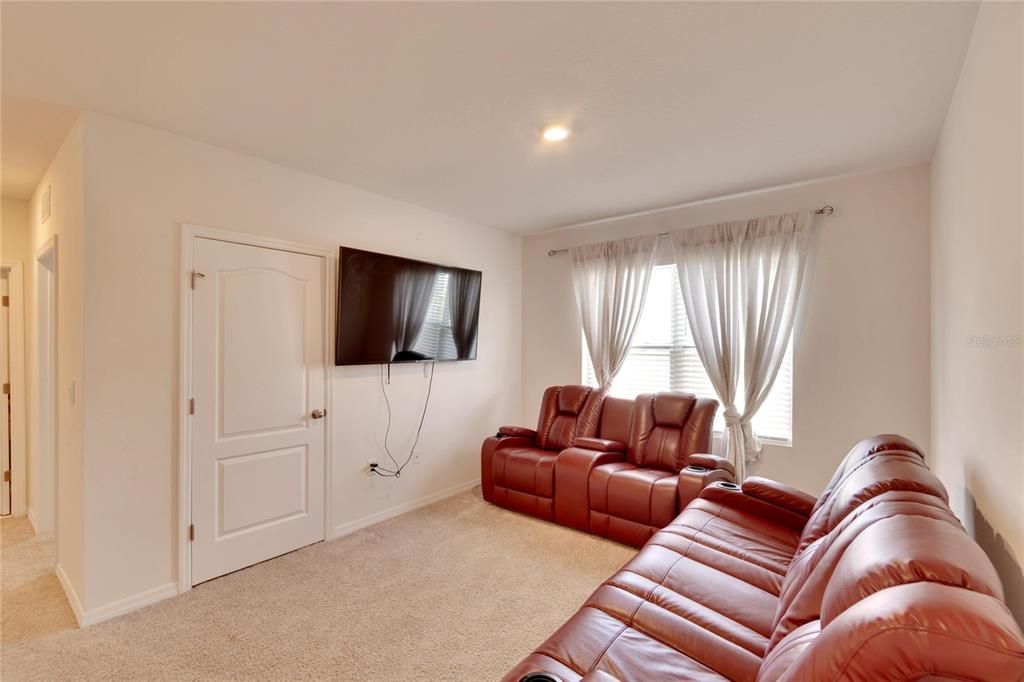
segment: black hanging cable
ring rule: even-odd
[[[386,453],[391,460],[395,468],[393,471],[377,466],[372,469],[375,473],[380,473],[377,469],[393,474],[400,472],[401,468],[391,452],[388,445],[388,439],[391,427],[392,417],[392,413],[388,396],[385,388],[383,364],[379,368],[381,390],[384,399],[386,410],[386,429],[384,439],[384,448]],[[390,363],[387,368],[390,380]]]
[[[428,408],[432,390],[432,385],[436,363],[432,362],[428,385],[428,390],[419,422],[414,441],[408,455],[400,466],[388,447],[388,439],[391,428],[392,414],[389,399],[385,387],[383,366],[380,366],[380,383],[386,409],[386,428],[384,440],[384,449],[394,466],[393,470],[378,466],[371,467],[371,472],[383,477],[399,478],[402,472],[412,459],[418,444]]]

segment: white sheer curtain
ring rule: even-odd
[[[654,264],[658,238],[654,235],[575,247],[570,249],[575,293],[583,329],[597,379],[603,388],[608,388],[625,361],[642,312]]]
[[[450,270],[448,274],[447,304],[449,308],[453,339],[458,359],[470,358],[478,334],[479,310],[482,276],[480,272],[464,270]]]
[[[428,264],[410,263],[402,266],[401,270],[396,274],[393,301],[393,323],[395,331],[394,345],[397,353],[412,351],[423,327],[436,279],[437,267]]]
[[[759,461],[763,447],[750,422],[767,397],[776,378],[790,340],[805,279],[810,240],[811,213],[801,212],[701,227],[672,233],[671,241],[691,331],[699,356],[724,407],[726,450],[740,481],[746,476],[746,464]]]

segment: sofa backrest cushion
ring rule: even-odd
[[[839,537],[819,565],[831,564],[821,598],[820,618],[795,627],[771,647],[761,666],[759,681],[822,679],[919,679],[930,675],[942,679],[1019,679],[1024,673],[1024,639],[1004,603],[999,577],[982,550],[949,515],[937,514],[934,500],[918,499],[903,493],[889,493],[890,499],[873,503],[876,514],[859,510],[858,519],[836,530]]]
[[[692,394],[677,392],[667,392],[654,394],[641,394],[635,400],[628,444],[627,457],[628,461],[638,466],[678,472],[686,466],[687,459],[691,454],[709,452],[713,422],[718,405],[716,400],[698,398]]]
[[[932,494],[947,500],[947,494],[940,481],[928,470],[921,453],[911,442],[898,436],[877,436],[860,442],[848,454],[816,503],[802,534],[797,554],[829,532],[853,509],[867,500],[889,490],[915,490]],[[884,468],[873,466],[880,461],[888,463]]]
[[[758,682],[800,682],[809,680],[1024,680],[1024,639],[1010,612],[1002,602],[988,595],[959,587],[925,581],[903,584],[878,591],[857,602],[828,624],[816,620],[795,631],[765,657],[757,676]]]
[[[846,610],[861,600],[879,591],[899,585],[918,582],[933,582],[970,590],[1003,600],[1003,592],[999,576],[981,548],[967,536],[963,529],[944,520],[913,515],[898,515],[879,520],[861,532],[849,545],[834,570],[823,597],[821,619],[825,628]]]
[[[606,390],[586,386],[572,385],[550,387],[545,391],[542,401],[537,430],[537,446],[544,449],[559,451],[573,446],[576,437],[595,437],[597,433],[602,405],[606,395]]]
[[[881,494],[862,504],[846,516],[834,530],[810,545],[791,562],[783,581],[769,645],[770,650],[796,629],[820,618],[825,591],[831,581],[836,567],[850,545],[864,531],[879,521],[900,515],[924,517],[943,521],[955,529],[961,529],[959,522],[942,499],[927,493],[893,490]]]
[[[615,441],[624,445],[628,443],[630,426],[634,407],[634,399],[607,397],[603,403],[599,433],[599,438]]]

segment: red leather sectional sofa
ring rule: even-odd
[[[579,611],[503,679],[507,680],[613,681],[731,680],[768,682],[879,680],[1024,680],[1024,637],[1004,603],[1001,581],[984,553],[967,535],[948,506],[946,490],[926,466],[920,449],[899,436],[880,436],[861,442],[849,453],[819,499],[765,478],[748,478],[741,486],[717,481],[706,488],[665,528],[655,533],[636,556],[594,592]]]
[[[711,482],[733,479],[733,468],[727,460],[708,454],[717,402],[683,393],[644,394],[633,400],[607,398],[604,391],[584,386],[554,386],[545,390],[537,430],[506,426],[483,443],[481,465],[483,497],[494,504],[638,547],[669,522]]]

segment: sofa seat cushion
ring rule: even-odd
[[[495,450],[492,468],[494,485],[529,494],[552,499],[554,492],[554,471],[557,452],[531,447],[512,447]]]
[[[714,550],[763,569],[772,575],[771,582],[781,587],[781,580],[786,574],[800,540],[800,533],[796,530],[758,515],[730,507],[724,504],[699,498],[689,504],[685,510],[669,525],[662,532],[686,538],[697,538],[700,543]]]
[[[541,670],[553,671],[568,682],[604,682],[634,680],[656,680],[669,682],[689,680],[753,680],[759,661],[756,657],[660,607],[634,598],[627,593],[605,586],[594,593],[585,605],[529,657],[503,678],[507,682],[518,682],[524,674]],[[687,641],[695,655],[691,655],[673,642],[678,639]]]
[[[647,526],[662,527],[671,521],[678,511],[677,492],[678,476],[672,472],[655,469],[642,468],[627,462],[616,462],[594,467],[589,478],[589,495],[591,511],[616,517]]]

